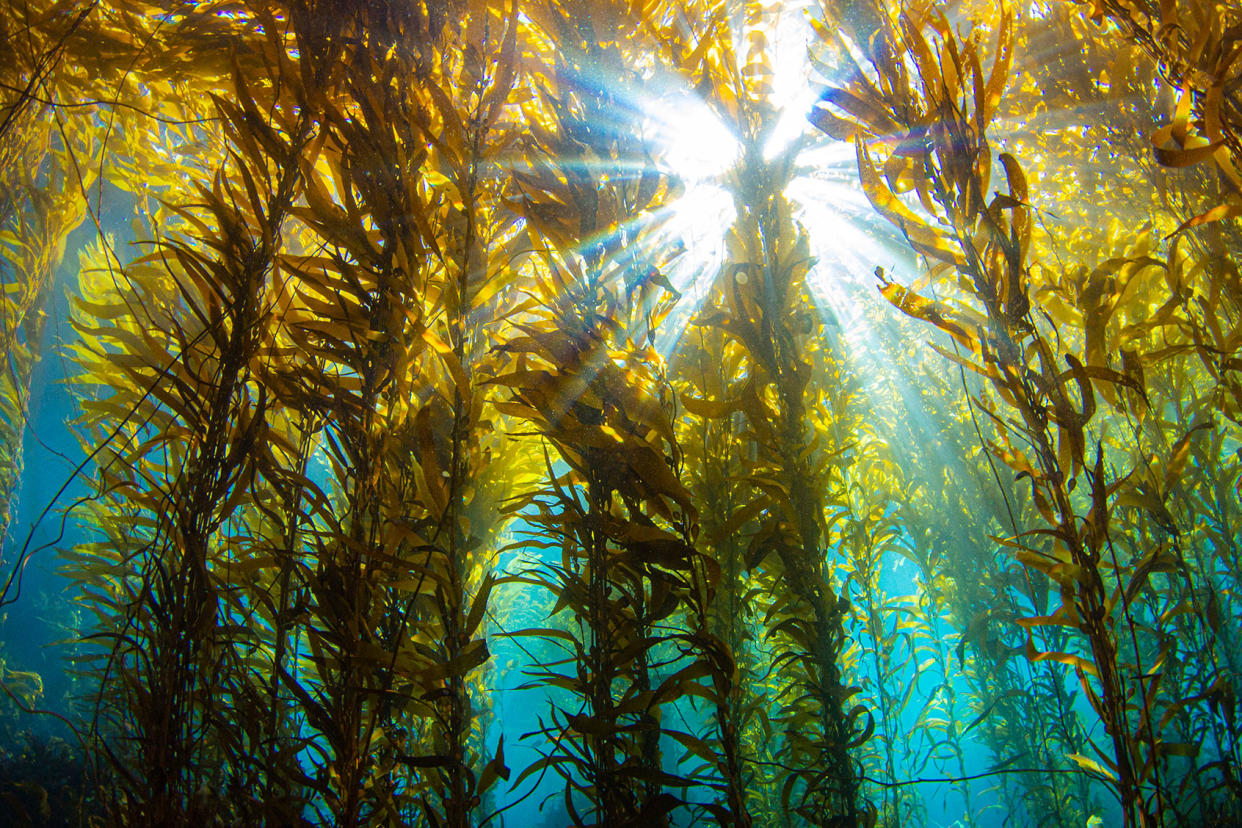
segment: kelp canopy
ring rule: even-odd
[[[1238,705],[1242,568],[1242,8],[1227,2],[744,2],[732,0],[234,0],[225,2],[11,0],[0,7],[0,512],[8,644],[56,616],[72,668],[66,699],[42,700],[44,677],[0,659],[0,807],[12,824],[444,826],[1224,826],[1242,822]],[[38,412],[50,360],[70,378],[72,411]],[[68,725],[56,775],[32,735],[49,715]],[[56,486],[30,482],[39,439],[61,446]]]

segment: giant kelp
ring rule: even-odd
[[[1041,650],[1029,635],[1024,654],[1033,662],[1051,660],[1074,666],[1083,690],[1112,740],[1111,749],[1096,747],[1097,757],[1070,754],[1079,763],[1115,784],[1127,824],[1155,824],[1174,808],[1162,778],[1169,756],[1195,755],[1195,742],[1173,741],[1160,732],[1190,700],[1161,693],[1164,671],[1143,666],[1167,661],[1173,639],[1145,623],[1137,599],[1155,572],[1170,571],[1185,575],[1175,526],[1160,493],[1177,477],[1195,427],[1175,439],[1163,461],[1158,454],[1109,483],[1102,441],[1097,441],[1091,461],[1084,429],[1097,411],[1096,395],[1139,419],[1152,406],[1141,379],[1142,354],[1129,354],[1118,370],[1090,342],[1100,331],[1088,329],[1084,356],[1075,355],[1073,341],[1041,326],[1032,297],[1035,274],[1047,268],[1029,262],[1033,226],[1027,180],[1018,160],[1005,152],[999,155],[1009,192],[983,195],[993,157],[985,133],[1002,94],[1012,46],[1011,24],[1002,16],[997,26],[996,61],[988,73],[982,69],[976,40],[959,44],[944,18],[927,20],[910,11],[895,22],[887,43],[896,48],[871,57],[880,83],[832,91],[825,99],[853,114],[866,132],[854,133],[863,185],[874,204],[930,263],[929,275],[960,273],[956,286],[968,299],[954,305],[895,285],[879,272],[882,294],[906,313],[936,325],[953,337],[954,352],[944,354],[991,381],[998,398],[979,395],[975,401],[999,434],[990,451],[1029,483],[1038,525],[1004,541],[1022,565],[1045,575],[1060,587],[1061,604],[1050,613],[1016,619],[1027,630],[1066,626],[1086,637],[1086,652],[1075,653],[1055,631],[1045,637],[1058,650]],[[1174,540],[1136,550],[1123,566],[1109,522],[1128,488],[1145,497],[1138,502]],[[866,134],[877,136],[897,130],[920,138],[897,148],[882,169],[872,158]],[[913,189],[940,227],[925,221],[897,198],[895,193]],[[1129,268],[1132,279],[1150,263],[1131,255],[1103,267]],[[1164,465],[1163,483],[1141,482],[1154,462]],[[1151,631],[1159,643],[1140,644],[1140,632]],[[1163,626],[1178,610],[1156,609]],[[841,123],[829,114],[823,125],[835,131]],[[1090,496],[1073,494],[1080,479]],[[910,63],[899,62],[900,49],[909,50]]]
[[[659,269],[668,253],[632,245],[641,227],[625,220],[668,200],[672,183],[667,176],[648,172],[628,177],[614,163],[650,152],[639,129],[609,128],[618,99],[594,75],[606,67],[624,71],[623,50],[601,46],[584,26],[624,24],[624,8],[609,9],[609,17],[584,24],[580,10],[571,5],[548,10],[548,26],[564,46],[547,103],[556,126],[533,140],[535,171],[518,173],[530,238],[544,276],[530,297],[532,321],[517,325],[514,337],[501,348],[514,359],[513,369],[494,380],[513,394],[499,409],[527,423],[555,449],[556,463],[545,453],[547,485],[516,502],[536,531],[535,547],[560,550],[561,560],[546,561],[521,579],[549,590],[578,623],[580,635],[553,629],[530,630],[525,634],[566,643],[566,657],[538,665],[536,683],[569,690],[578,708],[555,706],[541,725],[553,748],[521,775],[553,767],[565,780],[565,809],[605,824],[662,824],[681,799],[668,789],[703,787],[713,792],[705,807],[722,824],[748,825],[737,735],[727,712],[734,670],[730,647],[709,628],[720,570],[695,547],[699,515],[681,479],[682,457],[671,419],[675,398],[654,345],[655,332],[673,305]],[[691,693],[706,699],[716,712],[709,739],[668,725],[665,708]],[[661,738],[672,738],[703,764],[684,776],[666,772],[661,761]],[[660,663],[677,667],[660,680]]]
[[[492,825],[540,818],[571,825],[901,825],[931,821],[943,806],[922,785],[946,785],[961,822],[1081,825],[1100,817],[1135,826],[1225,824],[1238,818],[1238,393],[1238,15],[1222,3],[971,4],[827,2],[815,7],[720,0],[463,0],[451,3],[252,0],[203,3],[15,3],[0,16],[0,251],[5,368],[0,384],[0,537],[7,533],[26,437],[54,276],[70,233],[89,217],[60,350],[74,365],[83,498],[64,509],[63,574],[89,618],[75,649],[80,813],[108,824]],[[714,125],[733,143],[712,172],[681,169],[671,133]],[[845,233],[847,211],[808,203],[804,183],[868,200],[834,266],[822,237]],[[37,699],[35,673],[2,670],[4,733],[14,733]],[[22,573],[38,549],[9,531],[5,607],[22,599]],[[706,185],[726,216],[704,233],[685,204]],[[4,791],[15,817],[40,812],[37,784]],[[783,78],[791,39],[821,77]],[[513,646],[527,682],[509,685],[493,653]],[[789,110],[817,98],[793,139],[783,140]]]

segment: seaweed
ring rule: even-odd
[[[23,652],[0,667],[0,808],[16,823],[116,825],[660,825],[893,826],[932,822],[1155,826],[1231,824],[1239,819],[1240,403],[1238,10],[1223,2],[957,3],[545,0],[164,2],[23,0],[0,9],[0,527],[6,639],[44,626],[67,638],[67,697],[40,701],[62,678]],[[49,360],[61,358],[72,376],[73,420],[39,408]],[[36,491],[31,445],[67,470],[57,492]],[[701,132],[721,150],[707,172],[680,156]]]

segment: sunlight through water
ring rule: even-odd
[[[680,182],[683,194],[655,217],[658,239],[677,244],[686,251],[672,262],[666,276],[685,298],[678,310],[679,315],[693,314],[699,307],[724,256],[723,236],[735,217],[734,197],[724,185],[726,173],[737,163],[741,149],[739,139],[699,98],[684,95],[652,107],[658,141],[666,148],[660,165]],[[661,332],[657,344],[666,354],[677,339],[678,325],[669,325]]]

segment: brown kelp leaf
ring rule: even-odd
[[[427,690],[434,690],[440,682],[452,677],[463,676],[485,663],[491,657],[485,641],[477,639],[471,641],[452,659],[423,668],[415,673],[417,679]]]
[[[1191,166],[1212,157],[1220,147],[1224,145],[1223,141],[1198,145],[1189,148],[1185,147],[1156,146],[1154,153],[1157,160],[1162,166],[1177,168]]]
[[[432,404],[428,403],[420,408],[415,418],[415,430],[419,451],[419,464],[421,471],[421,478],[437,514],[443,514],[448,504],[448,493],[443,469],[437,455],[435,434],[432,423]]]
[[[480,774],[477,791],[480,796],[484,794],[499,780],[508,780],[511,772],[504,760],[504,737],[503,732],[498,741],[495,755],[485,766]]]
[[[1193,426],[1175,442],[1171,449],[1165,465],[1162,483],[1162,491],[1168,493],[1180,479],[1190,455],[1191,441],[1196,432],[1211,428],[1215,425],[1211,419],[1207,418]]]
[[[691,414],[709,419],[717,419],[726,417],[741,409],[745,404],[745,398],[738,398],[722,400],[711,400],[691,396],[687,393],[683,393],[681,397],[684,408]]]
[[[488,572],[484,577],[474,597],[462,631],[465,636],[472,638],[478,628],[487,609],[490,594],[496,582],[496,575],[492,572]]]

